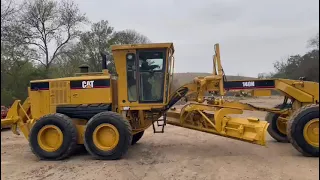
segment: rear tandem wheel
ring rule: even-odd
[[[122,116],[117,113],[109,111],[105,111],[97,114],[91,118],[88,122],[86,126],[84,137],[84,144],[87,151],[93,156],[99,159],[112,160],[120,159],[127,151],[132,141],[132,129],[130,124],[128,120],[124,119]]]
[[[319,157],[319,104],[311,104],[302,107],[293,113],[287,125],[287,132],[288,138],[292,145],[300,152],[304,155],[307,156]]]

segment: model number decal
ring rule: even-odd
[[[254,87],[255,86],[255,82],[254,81],[250,81],[248,82],[242,82],[243,87]]]

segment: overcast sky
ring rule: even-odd
[[[259,72],[268,72],[273,71],[273,62],[285,58],[289,55],[299,53],[303,53],[307,51],[307,40],[319,31],[319,0],[200,0],[196,1],[170,0],[120,0],[116,1],[98,0],[76,0],[82,12],[86,13],[89,19],[94,22],[102,20],[108,20],[110,25],[114,26],[116,30],[133,29],[147,36],[153,42],[173,42],[175,47],[175,72],[212,72],[212,63],[213,45],[220,42],[220,47],[222,63],[226,74],[231,75],[257,76]]]

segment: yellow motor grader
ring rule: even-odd
[[[319,87],[318,83],[301,80],[275,79],[227,81],[221,63],[218,43],[214,46],[215,52],[213,59],[213,74],[205,77],[196,77],[192,83],[186,84],[174,91],[170,91],[173,80],[174,61],[174,50],[173,43],[154,43],[150,44],[116,45],[112,47],[112,56],[102,54],[102,72],[90,72],[86,66],[81,67],[81,72],[72,77],[31,81],[28,90],[29,97],[22,103],[19,99],[15,101],[9,110],[6,118],[1,121],[1,126],[12,125],[12,131],[18,135],[17,127],[29,142],[32,152],[41,159],[61,160],[71,155],[77,145],[83,144],[90,154],[99,159],[119,159],[126,153],[129,147],[137,142],[143,135],[145,130],[152,126],[155,133],[163,133],[165,125],[169,124],[262,145],[266,144],[265,140],[267,130],[272,137],[281,142],[289,142],[305,156],[319,156]],[[283,94],[284,99],[282,104],[272,108],[258,107],[250,104],[233,101],[228,101],[223,98],[226,92],[231,90],[252,90],[254,96],[271,96],[271,90],[276,90]],[[244,118],[232,117],[232,115],[244,113],[242,111],[267,111],[266,121],[255,118]],[[192,97],[190,102],[181,108],[174,108],[175,103],[184,98]],[[214,96],[210,100],[206,99],[205,94],[209,92]]]

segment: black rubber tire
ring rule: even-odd
[[[303,130],[306,124],[307,123],[311,120],[315,118],[319,118],[319,105],[317,104],[311,104],[302,107],[294,112],[288,122],[287,129],[288,138],[290,142],[294,147],[296,149],[305,156],[314,157],[319,157],[319,147],[315,147],[307,143],[303,135]]]
[[[99,105],[94,104],[90,104],[86,106],[80,105],[82,106],[77,105],[71,106],[59,106],[56,108],[56,112],[59,113],[64,114],[70,117],[70,118],[83,119],[88,120],[98,113],[106,111],[111,111],[111,107],[113,107],[109,104],[97,104]]]
[[[105,111],[107,112],[102,112],[97,114],[91,118],[88,122],[86,126],[84,137],[84,144],[87,151],[94,157],[98,159],[110,160],[114,160],[119,159],[127,152],[132,140],[132,128],[128,120],[124,119],[122,116],[117,113],[110,111]],[[103,123],[111,124],[116,127],[119,133],[119,142],[117,146],[113,149],[108,151],[104,151],[100,150],[94,145],[92,135],[96,127]]]
[[[137,143],[142,137],[144,133],[144,131],[142,131],[138,133],[133,135],[131,145],[133,145]]]
[[[289,141],[286,134],[284,134],[278,130],[277,123],[277,119],[278,121],[279,114],[277,114],[269,112],[266,116],[265,119],[269,124],[267,130],[270,136],[277,141],[283,143],[288,143]],[[275,108],[281,108],[279,109],[291,108],[291,105],[287,104],[288,105],[279,104],[274,107]]]
[[[29,137],[29,144],[33,153],[39,158],[45,160],[61,160],[66,158],[70,156],[74,151],[76,147],[77,143],[77,137],[78,139],[76,126],[73,124],[72,119],[67,116],[63,114],[56,113],[54,114],[49,114],[44,116],[37,121],[36,122],[32,128]],[[62,131],[63,135],[63,142],[61,147],[57,150],[53,152],[48,152],[42,149],[41,148],[38,143],[37,137],[38,133],[42,127],[46,126],[47,125],[52,125],[56,126]]]

